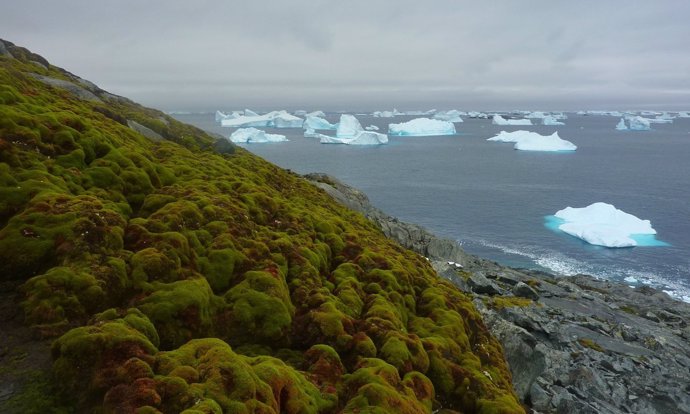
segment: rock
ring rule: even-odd
[[[36,79],[48,85],[59,88],[64,89],[68,91],[81,100],[103,102],[94,93],[88,90],[83,87],[71,82],[61,79],[54,78],[34,73],[29,74]]]
[[[5,41],[0,40],[0,56],[6,56],[12,58],[13,58],[12,54],[10,52],[7,48],[4,42]]]
[[[469,286],[474,293],[493,295],[501,294],[502,290],[492,281],[491,281],[482,274],[480,273],[473,273],[467,281]]]
[[[533,409],[538,411],[545,412],[551,409],[550,408],[551,397],[539,384],[535,383],[530,387],[529,397],[529,401]]]
[[[659,323],[660,321],[659,317],[654,313],[652,312],[648,312],[644,314],[644,316],[645,318],[655,322]]]
[[[519,282],[513,287],[512,291],[515,296],[532,299],[532,300],[536,300],[539,298],[539,294],[530,286],[523,282]]]
[[[138,132],[144,136],[152,141],[157,142],[164,140],[164,138],[159,134],[151,129],[132,120],[127,120],[127,125],[132,129]]]

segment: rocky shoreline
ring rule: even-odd
[[[557,276],[542,272],[511,268],[465,253],[459,244],[451,240],[439,238],[420,226],[399,221],[372,206],[364,193],[325,174],[308,174],[306,178],[344,205],[363,214],[380,228],[385,235],[429,259],[439,275],[451,281],[472,297],[486,324],[502,345],[513,375],[514,388],[523,403],[535,413],[690,413],[690,304],[677,301],[660,291],[646,286],[632,288],[626,285],[584,275],[570,276]]]

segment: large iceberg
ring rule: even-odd
[[[640,131],[645,130],[649,130],[651,129],[649,120],[640,116],[627,117],[626,120],[628,121],[629,129],[634,130]]]
[[[634,236],[649,235],[655,235],[656,231],[652,227],[649,220],[643,220],[617,209],[613,205],[602,202],[598,202],[583,208],[568,207],[557,212],[554,217],[562,220],[562,224],[558,225],[558,229],[568,234],[581,239],[590,244],[608,247],[630,247],[639,245]]]
[[[575,151],[578,147],[571,142],[560,138],[557,132],[549,136],[544,136],[534,132],[520,130],[511,132],[502,131],[497,135],[486,140],[497,142],[506,142],[515,143],[514,147],[516,150],[533,151]]]
[[[327,144],[336,144],[359,145],[376,145],[385,144],[389,141],[387,135],[371,131],[361,131],[353,137],[346,138],[338,137],[333,137],[321,134],[320,135],[320,143]]]
[[[456,110],[450,110],[446,111],[440,111],[434,114],[433,119],[451,122],[463,122],[462,118],[460,117],[461,113]]]
[[[303,125],[304,129],[321,130],[335,130],[338,126],[328,122],[326,119],[319,117],[307,115]]]
[[[545,125],[549,126],[553,126],[566,125],[562,122],[557,120],[554,116],[548,115],[547,115],[542,118],[542,124]]]
[[[396,124],[389,124],[389,128],[388,133],[392,135],[407,136],[427,136],[450,135],[456,134],[455,126],[452,122],[426,118],[417,118],[407,122]]]
[[[368,145],[373,145],[386,144],[388,141],[388,135],[364,130],[355,116],[348,114],[343,114],[340,118],[337,128],[335,137],[315,133],[311,129],[304,133],[310,132],[310,136],[319,137],[321,143],[328,144]]]
[[[288,141],[284,135],[274,134],[269,134],[264,131],[251,127],[249,128],[242,128],[237,130],[230,135],[229,140],[234,143],[257,143],[280,142]]]
[[[246,109],[243,116],[231,119],[221,119],[221,126],[226,127],[264,127],[287,128],[301,128],[303,124],[304,120],[300,118],[290,114],[283,110],[281,111],[273,111],[263,115],[258,115],[250,110]]]
[[[616,126],[616,130],[621,130],[619,131],[628,130],[628,128],[625,122],[625,119],[623,118],[622,117]]]
[[[220,122],[225,119],[234,119],[239,117],[243,115],[242,114],[241,111],[233,111],[232,113],[228,114],[224,113],[219,110],[217,110],[215,114],[215,118],[216,122]]]
[[[514,125],[523,126],[528,125],[532,125],[531,120],[527,119],[506,119],[499,115],[494,115],[493,117],[492,124],[497,125],[503,126]]]

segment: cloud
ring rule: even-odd
[[[0,19],[3,37],[34,50],[53,62],[114,92],[163,109],[208,109],[255,105],[268,108],[297,105],[332,109],[404,106],[499,107],[508,104],[529,107],[557,106],[564,109],[588,107],[589,102],[634,107],[642,105],[690,107],[687,76],[690,71],[689,28],[684,17],[690,15],[690,2],[667,1],[634,3],[585,1],[577,2],[533,1],[462,2],[443,0],[433,2],[360,0],[344,2],[297,0],[288,2],[192,1],[76,1],[47,2],[25,0],[4,6]]]

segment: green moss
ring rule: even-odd
[[[527,307],[536,303],[530,299],[517,297],[496,296],[492,298],[488,301],[488,305],[492,308],[498,310],[511,307]]]
[[[430,412],[434,399],[459,412],[520,412],[500,346],[490,335],[468,297],[439,279],[424,259],[388,241],[372,223],[332,201],[321,189],[238,148],[214,150],[214,139],[157,111],[102,93],[102,102],[80,101],[64,90],[49,87],[25,72],[34,72],[69,81],[70,75],[55,68],[41,69],[26,59],[28,51],[18,59],[0,58],[0,211],[0,278],[22,281],[27,321],[54,333],[77,325],[54,343],[56,384],[81,412]],[[129,119],[147,126],[165,138],[154,143],[126,126]]]
[[[592,340],[588,338],[580,338],[579,340],[578,338],[578,343],[583,346],[594,350],[598,352],[605,352],[604,348]]]

